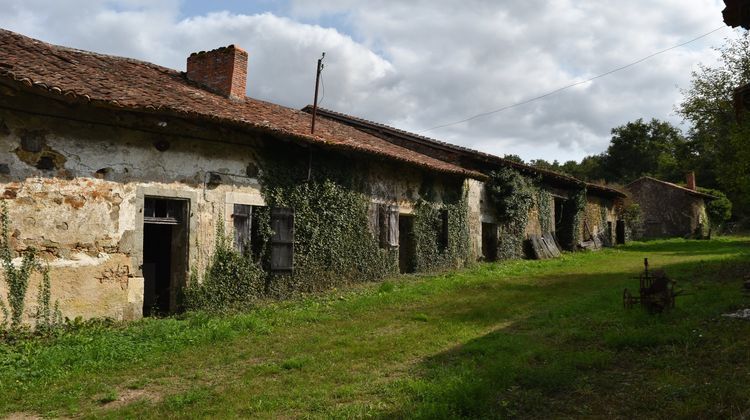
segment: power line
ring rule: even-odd
[[[545,98],[579,85],[587,83],[623,70],[627,69],[654,57],[689,44],[706,37],[728,26],[723,25],[711,31],[679,44],[659,51],[630,63],[605,72],[585,80],[573,83],[556,89],[538,96],[519,102],[496,109],[478,114],[472,116],[461,120],[443,124],[432,127],[419,131],[421,133],[437,129],[459,124],[490,115],[501,112]]]

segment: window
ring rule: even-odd
[[[176,225],[180,223],[184,216],[183,202],[181,200],[177,200],[149,197],[144,198],[144,223],[157,224]]]
[[[387,205],[380,205],[378,222],[380,237],[380,244],[381,248],[394,248],[399,246],[399,210],[397,206]]]
[[[274,233],[270,240],[271,250],[271,263],[270,268],[272,272],[293,272],[294,250],[294,213],[293,209],[287,208],[272,208],[270,216],[271,228]]]

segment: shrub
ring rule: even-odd
[[[717,197],[717,199],[711,200],[706,203],[706,210],[709,221],[712,228],[720,230],[722,229],[726,222],[730,220],[732,216],[732,203],[722,191],[700,187],[697,189],[701,192]]]
[[[216,246],[212,258],[201,282],[195,273],[191,276],[191,280],[184,292],[184,302],[186,309],[193,310],[219,311],[234,308],[241,308],[247,306],[254,300],[262,296],[265,291],[265,274],[257,264],[253,262],[250,256],[241,254],[235,250],[225,232],[223,219],[217,223]]]

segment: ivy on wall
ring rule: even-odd
[[[551,193],[541,188],[539,188],[537,192],[537,203],[539,223],[542,232],[551,232],[553,229],[551,218],[552,210],[554,204],[554,200]]]
[[[437,205],[425,200],[419,200],[416,204],[414,214],[414,235],[416,252],[415,259],[416,271],[432,271],[441,269],[462,267],[470,262],[471,251],[470,246],[470,235],[468,221],[468,193],[464,191],[457,203]],[[448,232],[446,244],[441,244],[440,236],[443,229],[442,211],[447,211]]]
[[[561,224],[560,228],[557,232],[558,238],[561,244],[565,249],[574,250],[581,239],[581,231],[580,229],[584,215],[586,203],[586,191],[584,187],[573,192],[563,205],[563,209],[561,217]]]
[[[269,294],[284,297],[295,291],[317,291],[331,288],[344,283],[375,280],[398,272],[396,255],[393,250],[380,248],[378,240],[368,228],[368,209],[369,203],[364,194],[349,189],[331,180],[312,181],[290,186],[275,184],[273,180],[267,179],[263,189],[264,198],[269,206],[294,208],[295,226],[294,274],[273,276],[269,282]]]
[[[267,208],[263,215],[253,220],[256,229],[266,234],[253,238],[258,242],[251,246],[257,268],[261,270],[265,279],[263,295],[282,298],[298,292],[315,292],[348,283],[376,280],[399,273],[398,248],[381,248],[378,233],[370,230],[370,191],[367,163],[353,159],[342,166],[340,156],[321,152],[313,157],[307,150],[271,150],[266,155],[259,178],[267,207],[284,207],[294,209],[294,272],[289,274],[269,274],[270,251],[269,240],[272,234]],[[468,222],[468,193],[457,180],[439,195],[434,187],[435,179],[426,176],[419,190],[420,199],[416,204],[413,216],[413,232],[416,251],[413,262],[418,272],[462,266],[469,262],[471,255],[470,236]],[[249,266],[239,271],[248,274],[248,300],[257,296],[258,289],[255,272]],[[225,254],[220,260],[230,262],[238,257],[236,252],[219,239],[219,254]],[[221,273],[211,273],[212,268],[224,265],[224,272],[233,270],[215,258],[203,278],[223,278]],[[193,294],[193,301],[199,301],[200,294]],[[209,302],[209,308],[218,306],[216,302]],[[447,219],[447,232],[442,224]]]
[[[537,191],[533,181],[512,168],[502,168],[490,173],[489,179],[485,186],[488,198],[496,211],[499,228],[498,249],[498,259],[507,259],[522,258],[524,254],[525,231],[529,220],[529,210],[532,208]]]

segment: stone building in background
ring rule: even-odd
[[[708,236],[710,229],[706,209],[706,202],[716,197],[698,191],[695,179],[695,174],[691,172],[687,176],[687,186],[682,186],[650,177],[643,177],[627,185],[626,188],[633,202],[640,206],[641,218],[640,238],[647,239],[675,237],[689,237],[702,238]]]

